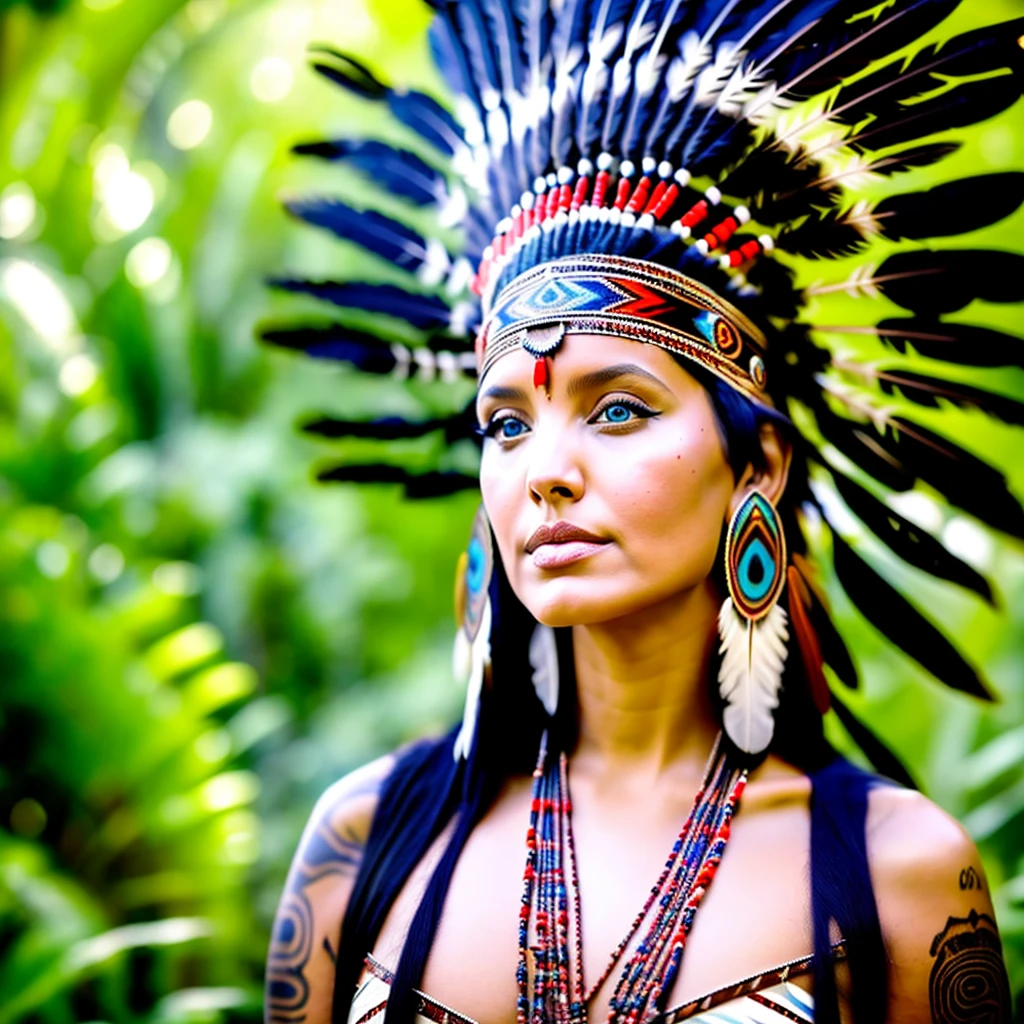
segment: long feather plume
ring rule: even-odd
[[[730,597],[721,606],[718,620],[722,661],[719,673],[719,692],[726,705],[723,714],[724,728],[731,741],[741,750],[749,754],[757,754],[768,747],[774,730],[773,712],[778,703],[788,635],[786,610],[777,602],[768,614],[758,622],[748,622],[736,610]]]

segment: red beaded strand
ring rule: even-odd
[[[604,971],[592,986],[583,989],[582,918],[566,754],[561,753],[556,763],[548,764],[546,733],[535,771],[519,927],[517,1024],[586,1024],[586,1006],[606,982],[646,919],[651,918],[646,934],[625,965],[609,1005],[608,1024],[640,1024],[661,1011],[677,974],[685,945],[696,912],[715,875],[729,836],[730,824],[746,783],[746,771],[734,768],[717,740],[702,785],[660,876],[626,936],[614,950]],[[532,984],[529,974],[529,953],[534,961]],[[570,933],[575,941],[574,955],[570,960]],[[571,885],[571,912],[566,873]]]

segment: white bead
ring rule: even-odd
[[[547,185],[544,176],[539,176],[535,178],[533,186],[534,192],[538,195],[542,194],[546,191]]]
[[[711,205],[718,206],[722,199],[722,193],[716,186],[712,186],[706,190],[705,195]]]
[[[686,168],[681,168],[674,173],[673,177],[678,186],[682,188],[687,187],[692,179],[691,173]]]
[[[557,182],[562,185],[571,183],[576,173],[569,166],[562,166],[557,173]]]
[[[673,173],[673,169],[672,164],[667,161],[662,161],[658,166],[657,170],[660,177],[664,179],[672,177]]]
[[[583,177],[589,177],[593,172],[593,164],[588,158],[583,158],[579,160],[577,167],[577,173]]]
[[[644,175],[650,175],[654,173],[657,167],[657,161],[651,157],[644,157],[641,166]]]
[[[620,166],[619,170],[621,177],[630,178],[635,172],[635,166],[631,160],[623,160]]]
[[[599,170],[607,171],[611,169],[613,162],[613,158],[608,152],[602,152],[597,159],[597,166]]]
[[[775,240],[770,236],[766,234],[758,236],[758,241],[760,242],[765,253],[771,253],[775,248]]]
[[[708,242],[703,237],[694,244],[694,248],[703,255],[708,255],[709,249]]]
[[[734,211],[734,215],[740,224],[745,224],[749,222],[751,218],[751,214],[749,210],[746,206],[741,205],[736,207]]]
[[[635,214],[628,212],[623,212],[620,219],[621,226],[630,227],[634,226],[636,222],[636,218]]]
[[[655,221],[653,215],[649,213],[645,213],[637,220],[636,225],[639,229],[652,230],[655,226]]]

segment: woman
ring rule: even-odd
[[[464,218],[476,300],[461,294],[465,265],[399,222],[322,200],[292,203],[293,211],[445,288],[433,294],[385,285],[283,282],[346,306],[400,315],[429,335],[418,349],[339,327],[274,333],[273,340],[401,377],[475,369],[483,503],[460,575],[457,661],[470,686],[459,732],[400,751],[341,780],[320,800],[300,845],[280,909],[268,966],[268,1021],[584,1021],[936,1021],[1008,1021],[1010,992],[979,855],[961,827],[920,794],[850,767],[824,741],[820,716],[830,703],[889,776],[902,770],[830,692],[822,664],[849,682],[853,665],[828,619],[807,553],[828,527],[838,579],[869,619],[946,683],[984,696],[984,684],[945,638],[862,561],[838,534],[830,492],[908,562],[985,594],[986,581],[854,481],[850,466],[899,491],[922,479],[995,527],[1022,535],[1022,512],[995,471],[869,396],[872,385],[928,405],[941,395],[994,410],[1003,399],[916,372],[830,358],[816,328],[796,321],[810,300],[771,253],[837,258],[857,251],[869,236],[922,239],[987,227],[1021,205],[1021,175],[994,175],[850,207],[842,185],[854,153],[858,172],[886,176],[940,160],[956,148],[931,135],[993,116],[1020,95],[1022,24],[985,27],[856,77],[944,20],[956,2],[899,0],[879,13],[870,2],[562,3],[507,7],[498,0],[439,3],[435,53],[463,103],[464,131],[423,94],[389,90],[352,59],[333,54],[319,68],[348,88],[387,103],[393,114],[467,169],[482,191]],[[915,316],[845,330],[957,363],[1001,366],[1011,343],[1004,335],[939,319],[974,300],[1023,301],[1019,259],[999,252],[902,251],[838,288],[884,295]],[[445,180],[418,156],[374,143],[336,141],[299,149],[350,161],[414,203],[452,208]],[[442,429],[455,441],[464,416],[422,424],[321,422],[320,430],[389,439]],[[451,473],[405,478],[412,494],[451,489]],[[331,478],[402,479],[392,466],[332,470]],[[779,111],[822,93],[831,101],[787,117]],[[448,348],[458,334],[476,339],[474,359]]]

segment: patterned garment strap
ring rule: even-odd
[[[638,259],[611,255],[585,254],[541,263],[515,278],[495,296],[478,340],[477,353],[480,380],[500,357],[520,346],[532,351],[529,334],[559,325],[566,331],[619,336],[653,344],[697,362],[758,403],[771,404],[765,390],[767,382],[764,360],[766,340],[761,331],[741,312],[712,290],[675,270]]]

